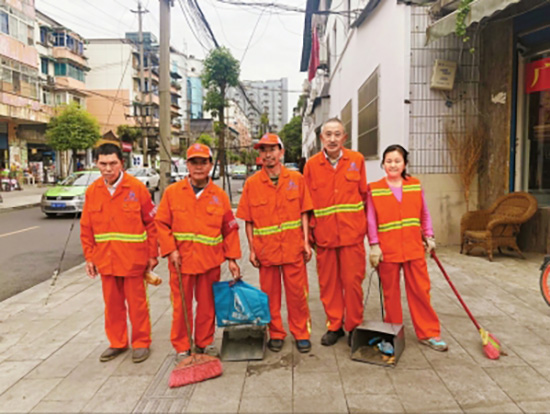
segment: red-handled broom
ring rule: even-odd
[[[220,376],[223,371],[221,363],[219,359],[205,354],[200,354],[190,353],[192,354],[179,362],[170,375],[169,384],[170,388],[178,387],[202,381]],[[190,346],[190,352],[193,348],[193,344],[191,331],[188,319],[188,315],[183,287],[181,269],[177,265],[176,268],[179,284],[187,334]]]
[[[465,303],[440,262],[433,249],[430,254],[437,264],[466,312],[478,330],[481,336],[484,354],[490,359],[499,359],[501,352],[501,346],[499,340],[487,331],[483,329],[474,317]]]

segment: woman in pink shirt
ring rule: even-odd
[[[401,145],[392,145],[384,150],[382,164],[387,176],[376,182],[370,183],[367,202],[367,222],[369,243],[371,247],[369,259],[372,266],[378,269],[383,289],[386,314],[385,322],[397,324],[402,324],[402,313],[400,289],[400,271],[403,267],[407,297],[412,320],[419,341],[437,351],[446,351],[449,347],[440,337],[440,322],[430,302],[430,283],[424,251],[430,252],[436,248],[431,218],[419,180],[406,173],[408,153]]]

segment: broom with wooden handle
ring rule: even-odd
[[[178,387],[202,381],[220,376],[223,371],[221,363],[219,359],[205,354],[198,354],[192,353],[187,357],[179,362],[170,375],[169,384],[170,388]],[[185,322],[190,349],[193,350],[193,343],[191,330],[188,318],[188,313],[186,305],[185,293],[183,287],[182,276],[180,266],[176,264],[176,271],[177,273]]]
[[[434,250],[432,250],[431,255],[437,264],[464,309],[478,330],[481,336],[484,354],[490,359],[498,359],[501,353],[507,355],[501,351],[500,341],[487,331],[481,327],[465,303],[439,260]]]

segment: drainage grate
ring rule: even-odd
[[[170,374],[174,367],[174,355],[170,354],[163,363],[159,371],[134,410],[134,413],[180,413],[184,411],[188,404],[195,386],[194,384],[182,387],[174,388],[169,388],[168,384]]]

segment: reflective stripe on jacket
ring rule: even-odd
[[[86,261],[94,262],[100,274],[114,276],[140,276],[144,274],[148,259],[157,257],[158,253],[156,230],[154,223],[155,208],[148,190],[143,183],[127,173],[123,173],[122,180],[111,197],[103,178],[98,179],[90,185],[86,192],[86,198],[80,222],[81,226],[81,240]]]
[[[228,196],[223,190],[210,181],[197,199],[188,178],[168,186],[160,203],[155,220],[157,226],[161,256],[166,256],[177,248],[182,258],[182,272],[186,274],[201,274],[218,266],[227,259],[239,259],[241,254],[238,231],[238,227],[232,213]],[[230,228],[231,230],[224,234],[224,228]],[[170,271],[175,272],[174,268],[169,263]]]
[[[246,181],[237,211],[237,217],[253,224],[253,247],[258,259],[263,266],[279,265],[296,262],[303,259],[304,245],[304,236],[301,221],[301,214],[311,210],[313,206],[303,176],[299,173],[282,166],[277,186],[274,185],[264,169],[260,170]]]
[[[312,157],[305,165],[304,176],[313,201],[314,211],[314,216],[310,222],[313,229],[313,236],[317,245],[328,248],[351,245],[363,242],[366,234],[366,205],[367,189],[365,165],[364,158],[359,152],[343,149],[343,154],[336,168],[331,165],[322,151]]]
[[[378,225],[378,238],[385,262],[391,262],[400,263],[424,257],[424,248],[422,240],[421,224],[422,202],[422,192],[420,181],[412,176],[403,181],[403,195],[401,203],[396,199],[388,185],[385,178],[369,184]]]

